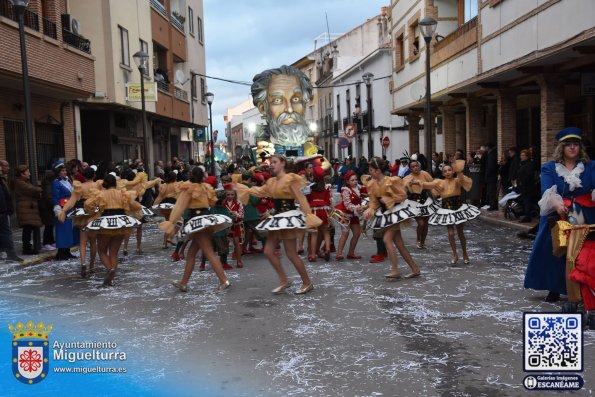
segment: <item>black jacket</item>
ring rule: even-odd
[[[11,197],[7,186],[3,178],[0,177],[0,214],[5,215],[9,215],[13,214],[14,210]]]
[[[521,162],[517,172],[516,178],[517,184],[517,192],[523,194],[531,194],[533,189],[534,183],[534,176],[533,165],[530,160],[526,160]]]
[[[485,174],[486,182],[496,182],[498,178],[498,169],[497,152],[496,148],[492,148],[487,152],[486,157],[487,157],[486,161]]]

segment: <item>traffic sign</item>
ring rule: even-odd
[[[342,149],[350,147],[349,146],[350,142],[347,138],[343,137],[342,137],[338,139],[338,147]]]
[[[389,147],[390,143],[390,140],[388,136],[385,136],[382,141],[382,145],[385,149]]]
[[[345,136],[348,138],[354,138],[356,134],[356,126],[354,123],[350,123],[345,126]]]

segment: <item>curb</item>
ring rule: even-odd
[[[43,253],[29,259],[26,259],[22,262],[17,264],[20,266],[25,267],[43,263],[52,260],[53,257],[55,257],[57,251],[49,251],[44,253]],[[77,247],[73,247],[71,248],[71,252],[75,252],[79,250],[78,245]]]
[[[535,222],[527,223],[521,223],[504,219],[494,217],[489,215],[483,210],[481,210],[483,214],[479,215],[479,219],[483,220],[489,223],[501,226],[504,226],[512,228],[523,231],[529,231],[536,224]]]

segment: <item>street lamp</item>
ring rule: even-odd
[[[437,21],[429,16],[425,16],[419,23],[420,30],[424,38],[426,45],[426,110],[427,114],[426,121],[424,124],[425,138],[425,153],[427,161],[427,169],[430,174],[432,174],[432,131],[433,123],[431,119],[431,103],[430,70],[430,43],[437,26]]]
[[[141,90],[142,116],[143,142],[143,150],[144,154],[145,168],[148,175],[153,165],[151,159],[149,158],[148,143],[146,120],[145,96],[144,83],[144,76],[147,72],[148,68],[148,61],[149,55],[142,50],[137,52],[132,56],[140,72]]]
[[[32,121],[31,102],[27,61],[26,48],[26,42],[24,28],[24,15],[26,7],[28,6],[29,0],[9,0],[15,10],[19,28],[19,33],[20,43],[23,86],[23,92],[25,100],[25,118],[27,137],[29,164],[31,172],[31,182],[33,185],[37,185],[37,168],[35,158],[35,153],[33,131]]]
[[[215,175],[216,168],[215,168],[214,145],[213,137],[212,114],[212,105],[214,98],[214,94],[210,92],[203,94],[209,106],[209,121],[210,137],[211,157],[211,171],[212,171],[211,175]]]
[[[373,144],[371,136],[372,130],[372,109],[371,88],[371,84],[373,80],[374,76],[372,73],[368,72],[361,77],[366,85],[367,93],[367,105],[368,121],[367,125],[368,139],[368,159],[372,158],[373,154]]]

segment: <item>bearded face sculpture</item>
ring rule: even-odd
[[[290,66],[283,66],[276,69],[269,69],[255,76],[251,88],[254,104],[264,116],[268,123],[271,143],[284,146],[302,146],[312,134],[304,116],[306,104],[312,98],[312,85],[303,72]]]

